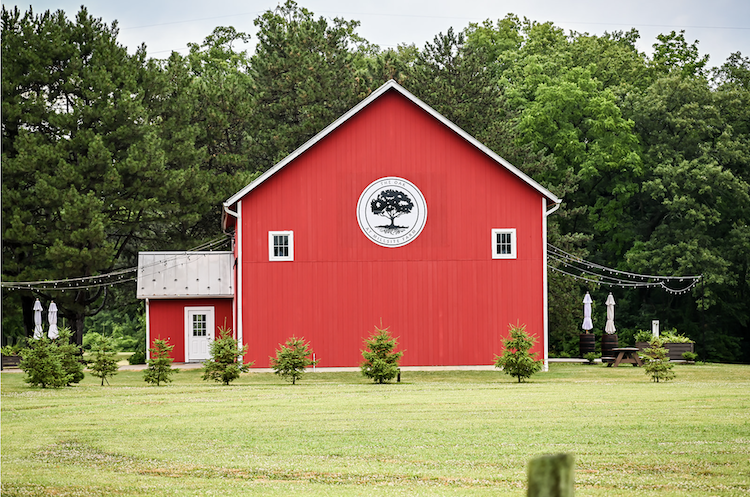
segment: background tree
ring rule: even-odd
[[[335,18],[330,22],[323,17],[315,18],[312,12],[300,7],[292,0],[288,0],[273,11],[268,11],[255,20],[258,40],[255,53],[251,59],[251,73],[255,98],[253,120],[254,139],[253,159],[259,170],[265,170],[283,158],[355,105],[366,93],[366,78],[359,76],[357,68],[365,66],[364,59],[371,47],[355,33],[359,22]]]
[[[62,11],[37,15],[2,8],[2,57],[3,279],[24,281],[51,280],[93,276],[131,263],[141,240],[149,238],[150,228],[161,224],[164,217],[177,222],[183,209],[173,194],[180,191],[190,197],[190,173],[165,169],[165,153],[147,106],[149,92],[155,91],[142,46],[131,56],[117,41],[117,24],[105,25],[82,8],[74,21],[69,21]],[[98,286],[54,294],[61,314],[73,324],[75,343],[81,344],[85,317],[98,311],[106,302],[107,286]]]
[[[91,358],[88,362],[90,371],[93,376],[101,379],[101,386],[104,386],[104,381],[108,382],[107,378],[116,375],[119,368],[117,358],[117,354],[115,350],[111,339],[104,336],[98,335],[91,345]]]
[[[248,346],[239,347],[238,342],[232,335],[232,330],[224,326],[219,328],[219,338],[213,341],[210,345],[210,350],[211,358],[204,362],[204,372],[202,377],[204,381],[212,380],[227,385],[239,377],[241,373],[247,372],[253,363],[243,363],[238,359],[247,352]]]
[[[503,370],[505,374],[517,377],[519,383],[529,378],[534,374],[542,369],[542,362],[534,359],[534,354],[529,353],[529,351],[536,341],[536,337],[529,336],[525,329],[525,325],[509,325],[510,331],[510,336],[501,340],[505,349],[501,355],[495,355],[495,367]]]
[[[313,351],[308,343],[302,338],[291,337],[286,343],[276,350],[276,357],[271,357],[271,365],[275,373],[293,384],[302,377],[306,368],[317,364],[320,360],[312,360]]]
[[[360,367],[363,375],[380,384],[391,380],[397,376],[399,371],[399,362],[404,352],[400,351],[396,352],[397,339],[390,336],[389,327],[383,328],[381,323],[381,328],[375,327],[375,331],[365,342],[366,350],[361,351],[364,360]]]
[[[155,339],[153,348],[149,348],[151,358],[147,360],[148,367],[144,370],[144,381],[151,384],[158,386],[162,383],[168,383],[172,381],[171,375],[180,371],[172,368],[173,358],[169,357],[174,345],[169,345],[167,341],[160,339]]]

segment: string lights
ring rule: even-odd
[[[111,272],[93,276],[53,280],[17,282],[1,282],[1,287],[13,290],[48,291],[58,291],[62,292],[86,290],[112,286],[138,280],[135,275],[138,269],[137,267],[131,267],[116,270]],[[229,238],[223,236],[200,245],[189,250],[188,252],[203,251],[221,246],[228,242]],[[168,259],[163,259],[158,262],[144,267],[154,266],[162,263],[166,264]],[[181,256],[175,256],[171,260],[177,260]]]
[[[635,273],[614,269],[591,262],[566,252],[548,243],[548,260],[553,261],[558,265],[548,265],[550,269],[573,278],[605,286],[625,288],[661,288],[671,294],[679,295],[689,292],[701,279],[703,275],[691,276],[661,276]]]

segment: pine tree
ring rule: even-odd
[[[170,226],[179,225],[182,232],[200,217],[195,209],[207,208],[201,201],[205,196],[206,183],[197,171],[189,171],[190,157],[181,162],[174,157],[187,154],[193,143],[181,143],[179,128],[171,138],[160,125],[164,120],[151,108],[155,102],[171,102],[158,66],[147,62],[144,45],[131,54],[117,42],[118,24],[107,25],[83,9],[70,21],[62,10],[38,14],[2,7],[2,265],[3,281],[33,281],[88,277],[133,265],[133,255],[145,243],[159,244]],[[97,286],[54,295],[60,311],[72,324],[75,344],[82,344],[85,317],[96,313],[103,305],[108,293],[107,286]],[[34,304],[24,291],[23,306]]]
[[[291,337],[287,341],[285,345],[280,345],[280,348],[276,350],[276,357],[271,359],[271,364],[276,373],[294,385],[298,379],[302,377],[306,367],[317,364],[319,360],[314,361],[309,357],[314,353],[308,343],[302,338]]]
[[[89,367],[92,375],[101,379],[101,386],[104,386],[105,380],[109,384],[106,378],[117,374],[118,368],[116,354],[110,338],[101,335],[97,337],[92,345],[91,351],[93,355],[93,360],[89,362]]]
[[[397,339],[392,337],[389,331],[389,327],[383,328],[381,323],[381,328],[375,327],[375,332],[369,338],[365,340],[366,350],[361,351],[364,361],[361,365],[362,374],[380,384],[390,380],[397,376],[399,372],[399,362],[404,352],[400,351],[396,352],[394,351],[397,345]]]
[[[520,325],[509,325],[510,329],[510,337],[501,340],[505,349],[501,355],[496,355],[495,368],[501,368],[507,374],[518,378],[519,383],[530,377],[535,373],[541,370],[542,366],[541,362],[534,359],[535,354],[530,354],[529,351],[536,341],[536,338],[529,336],[525,330],[525,325]]]
[[[290,153],[347,111],[364,96],[363,79],[357,76],[356,62],[361,56],[359,48],[368,45],[354,32],[360,22],[335,18],[331,21],[323,17],[315,19],[314,14],[291,0],[287,0],[273,11],[268,11],[255,20],[258,41],[255,54],[251,60],[251,72],[255,96],[253,118],[254,161],[262,170],[267,169]]]
[[[211,359],[204,362],[204,372],[202,378],[204,381],[213,380],[227,385],[239,377],[241,373],[247,372],[253,363],[241,363],[238,358],[246,353],[248,346],[238,347],[238,341],[233,338],[231,329],[222,326],[219,330],[219,338],[213,341],[210,346]]]
[[[171,375],[180,371],[171,367],[173,359],[169,356],[174,346],[169,345],[166,340],[156,339],[154,342],[154,347],[149,349],[151,358],[147,362],[148,366],[144,371],[144,381],[151,384],[158,386],[163,382],[168,383],[172,381]]]
[[[660,380],[667,381],[675,378],[675,373],[671,370],[674,366],[670,361],[668,354],[668,350],[663,347],[664,341],[659,337],[652,337],[649,343],[650,347],[643,350],[643,354],[645,358],[644,370],[647,375],[651,375],[653,381],[658,383]]]

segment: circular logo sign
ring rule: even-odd
[[[398,247],[406,245],[412,241],[420,234],[424,227],[427,219],[427,206],[424,197],[419,189],[409,181],[398,177],[385,177],[372,182],[362,193],[357,204],[357,216],[360,227],[364,234],[373,242],[384,247]]]

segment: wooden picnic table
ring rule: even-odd
[[[608,367],[617,367],[622,363],[627,363],[632,364],[637,367],[644,365],[638,354],[639,349],[636,347],[621,347],[611,349],[617,355],[614,357],[602,357],[602,361],[608,363]]]

